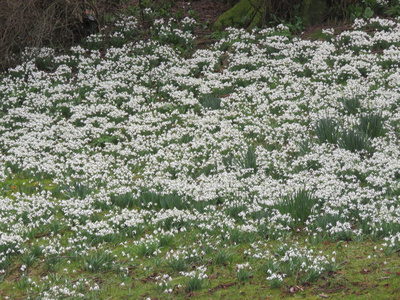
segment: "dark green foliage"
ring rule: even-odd
[[[220,249],[222,250],[218,250],[215,254],[213,262],[215,264],[222,264],[226,263],[231,260],[232,253],[231,253],[224,249]]]
[[[386,131],[383,127],[383,122],[384,120],[381,114],[371,113],[369,114],[364,114],[360,116],[360,122],[359,127],[360,131],[366,135],[367,136],[373,138],[377,137],[382,136],[384,135]]]
[[[185,290],[188,293],[190,293],[194,291],[202,289],[204,281],[204,279],[201,279],[196,276],[197,277],[191,277],[188,281]]]
[[[193,139],[193,138],[190,134],[186,134],[182,136],[178,141],[178,143],[188,143],[192,141]]]
[[[132,208],[136,203],[137,202],[133,195],[133,193],[129,192],[131,193],[127,193],[119,195],[111,194],[110,196],[110,200],[112,204],[122,208]]]
[[[31,246],[29,251],[29,255],[35,256],[36,257],[40,257],[42,254],[42,247],[40,245],[34,244],[36,245]]]
[[[228,215],[236,220],[242,219],[243,218],[239,217],[239,213],[248,209],[247,208],[245,205],[233,205],[233,206],[226,208],[226,212]]]
[[[257,170],[257,157],[255,151],[255,147],[251,146],[250,146],[245,154],[242,158],[242,167],[245,169],[252,169],[256,174]]]
[[[305,24],[308,25],[319,23],[323,21],[326,15],[327,7],[327,1],[321,0],[303,0],[302,9],[302,20],[303,18]]]
[[[339,138],[339,129],[338,122],[332,119],[328,118],[323,118],[325,119],[320,119],[317,123],[315,130],[315,134],[316,134],[320,143],[328,142],[334,144],[336,144]]]
[[[113,135],[102,134],[101,136],[92,140],[91,145],[93,145],[95,147],[99,147],[104,148],[106,144],[113,144],[115,145],[119,143],[122,139],[121,137],[117,135],[113,136]]]
[[[61,106],[60,108],[62,116],[67,119],[69,119],[72,115],[72,113],[70,107],[65,106]]]
[[[10,256],[7,255],[7,256],[2,257],[2,260],[0,262],[0,269],[5,271],[5,274],[8,274],[10,269],[10,267],[12,263]]]
[[[172,243],[174,239],[174,236],[166,234],[159,237],[159,246],[162,247],[169,247]]]
[[[305,222],[313,212],[314,206],[318,203],[318,199],[309,191],[303,189],[298,191],[294,195],[284,197],[281,202],[274,207],[282,214],[290,214],[294,220],[294,224],[298,226],[299,225],[303,225]]]
[[[184,201],[180,196],[175,193],[174,194],[160,195],[159,198],[159,204],[161,208],[167,209],[171,209],[175,208],[182,209],[186,206]]]
[[[353,96],[355,97],[347,98],[341,98],[338,100],[342,103],[345,113],[348,114],[356,114],[360,108],[361,107],[360,98],[359,96]]]
[[[245,269],[239,269],[237,273],[237,277],[238,281],[242,281],[241,282],[249,280],[253,275],[253,273]]]
[[[198,100],[203,107],[209,109],[213,110],[220,109],[221,107],[221,99],[218,97],[212,94],[203,94],[205,95],[201,95]]]
[[[38,259],[38,257],[29,253],[25,253],[21,258],[21,262],[28,268],[34,264]]]
[[[64,197],[69,198],[73,198],[75,197],[80,198],[84,198],[88,195],[92,193],[95,190],[83,184],[76,181],[75,180],[72,184],[65,186],[61,186],[61,191],[63,188],[63,193]],[[57,191],[53,191],[53,196],[55,192]]]
[[[168,267],[175,271],[181,272],[182,271],[186,271],[188,267],[188,264],[184,258],[178,257],[180,258],[173,258],[167,261],[167,263]]]
[[[157,250],[159,246],[158,243],[155,242],[147,244],[148,243],[142,243],[137,246],[135,250],[136,254],[140,257],[145,257],[154,255],[155,251]]]
[[[370,151],[371,149],[370,142],[368,138],[368,136],[361,132],[354,130],[350,129],[342,133],[341,140],[340,138],[339,145],[340,147],[350,151],[352,152],[361,151]]]
[[[44,267],[47,272],[54,272],[58,271],[61,261],[62,263],[62,258],[54,254],[46,258],[45,262]]]
[[[89,255],[83,259],[85,260],[83,261],[85,270],[89,271],[90,272],[95,273],[99,271],[107,271],[112,269],[113,265],[113,255],[110,253],[106,253],[104,252],[98,253],[97,252]]]
[[[152,203],[157,205],[162,208],[167,209],[174,209],[172,208],[182,209],[186,208],[189,200],[185,200],[179,195],[175,192],[171,194],[165,194],[165,195],[158,193],[148,191],[144,192],[143,192],[139,198],[138,203],[141,205],[145,206],[149,203]]]

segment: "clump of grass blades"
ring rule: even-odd
[[[85,270],[89,271],[94,273],[100,271],[104,271],[111,270],[113,266],[113,255],[110,253],[106,253],[102,252],[104,253],[95,253],[88,256],[84,258],[84,266]]]
[[[142,243],[138,245],[135,252],[140,257],[142,257],[154,255],[159,246],[158,243],[154,242],[153,243],[145,244],[147,243]]]
[[[71,185],[60,187],[59,189],[64,190],[63,193],[64,197],[68,198],[72,198],[76,197],[82,199],[93,192],[93,189],[83,184],[79,183],[75,181]],[[55,190],[54,189],[53,194],[55,197],[60,192]]]
[[[222,264],[226,263],[230,261],[232,257],[232,253],[229,252],[224,249],[223,249],[216,251],[215,257],[213,261],[216,264]]]
[[[360,120],[359,127],[360,131],[369,137],[373,138],[377,137],[382,136],[386,133],[385,129],[383,127],[383,122],[384,120],[381,114],[371,113],[369,114],[364,114],[360,116]]]
[[[275,206],[281,214],[290,214],[294,221],[295,225],[303,225],[305,222],[313,212],[313,209],[318,202],[318,199],[309,191],[303,189],[298,191],[293,195],[284,197],[282,201]]]
[[[243,155],[242,160],[242,166],[246,169],[253,169],[255,173],[256,171],[257,173],[257,157],[255,151],[255,147],[251,146],[250,146],[245,154]]]
[[[329,118],[325,118],[319,120],[315,128],[315,134],[317,135],[319,143],[323,143],[326,141],[333,144],[336,144],[339,138],[340,134],[337,122]]]
[[[119,195],[111,194],[110,196],[110,200],[112,204],[122,208],[132,208],[136,203],[136,201],[134,197],[133,198],[133,193],[129,192],[131,193],[127,193]]]
[[[197,290],[201,290],[203,288],[204,282],[205,280],[196,276],[189,279],[186,285],[185,291],[189,293]]]
[[[343,148],[352,152],[361,151],[367,151],[367,152],[371,150],[370,142],[367,135],[361,132],[354,130],[348,130],[344,132],[343,133],[339,142],[339,147]]]
[[[172,270],[180,272],[182,271],[186,271],[188,267],[188,263],[187,262],[184,258],[180,257],[179,258],[175,258],[168,260],[167,264]]]
[[[183,209],[187,207],[187,204],[185,200],[179,195],[175,192],[171,194],[165,194],[165,195],[154,192],[147,191],[143,193],[142,194],[139,199],[139,203],[145,207],[148,203],[152,203],[158,205],[162,208],[167,209],[171,209],[175,208],[179,209]]]
[[[28,253],[25,253],[21,258],[22,263],[28,268],[34,264],[38,259],[38,257],[32,254]]]
[[[3,256],[0,260],[0,269],[2,269],[6,275],[7,274],[8,274],[10,270],[10,267],[12,263],[10,256]]]
[[[212,94],[207,94],[200,96],[200,98],[198,100],[203,107],[206,108],[213,110],[220,109],[221,107],[221,99],[218,97]]]
[[[238,281],[243,282],[249,280],[250,278],[253,274],[253,273],[249,271],[244,269],[240,269],[237,273],[237,277]]]
[[[356,114],[358,111],[361,105],[359,96],[353,96],[355,97],[347,98],[340,98],[339,100],[342,104],[344,109],[347,114]]]

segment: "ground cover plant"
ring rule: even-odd
[[[356,19],[352,30],[336,34],[331,29],[323,32],[325,39],[310,41],[293,36],[285,26],[248,31],[228,28],[221,39],[206,49],[196,49],[193,30],[197,25],[194,19],[168,20],[158,18],[150,28],[155,38],[128,42],[139,29],[137,19],[127,15],[115,25],[117,31],[109,36],[99,34],[88,37],[84,45],[72,47],[68,53],[59,56],[50,48],[26,49],[24,63],[2,75],[0,87],[0,183],[0,291],[3,299],[107,299],[111,297],[125,299],[184,298],[191,295],[200,298],[280,298],[293,295],[310,298],[377,296],[389,298],[399,295],[400,201],[400,102],[399,64],[400,26],[399,21],[375,18],[368,20]],[[105,38],[110,45],[106,50],[99,47]],[[144,10],[150,19],[153,12]]]

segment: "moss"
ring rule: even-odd
[[[241,1],[220,16],[215,23],[215,27],[219,29],[231,26],[243,25],[245,21],[250,19],[251,21],[252,16],[251,14],[253,7],[249,0],[241,0]]]
[[[261,9],[257,11],[256,12],[254,8],[251,10],[253,11],[252,13],[253,17],[251,22],[249,26],[249,28],[251,28],[262,25],[263,23],[263,19],[262,21],[263,15],[263,11],[264,11],[261,7]]]

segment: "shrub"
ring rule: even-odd
[[[20,53],[27,47],[59,46],[64,47],[69,46],[77,42],[83,37],[98,30],[99,24],[96,19],[90,23],[89,18],[85,18],[85,10],[93,11],[98,20],[101,11],[113,12],[120,4],[121,0],[106,0],[92,1],[78,0],[74,1],[56,0],[15,0],[13,1],[0,1],[0,39],[0,70],[5,69],[18,62]],[[95,25],[93,29],[93,22]]]

